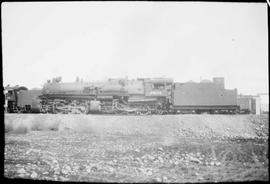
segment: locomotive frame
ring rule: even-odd
[[[51,83],[49,80],[40,91],[40,95],[35,94],[35,97],[31,97],[31,90],[28,90],[29,96],[29,102],[18,103],[15,99],[13,102],[14,106],[8,106],[9,112],[37,112],[41,113],[84,114],[134,114],[138,115],[147,114],[199,114],[203,113],[214,114],[234,114],[239,113],[239,107],[237,104],[237,90],[228,90],[224,88],[224,78],[214,78],[212,82],[202,83],[204,82],[189,84],[191,83],[174,83],[173,79],[165,78],[140,78],[136,80],[118,79],[110,79],[104,82],[88,83],[79,82],[69,83],[62,83],[60,78],[54,78]],[[38,101],[39,107],[34,111],[32,109],[33,101]],[[14,99],[20,98],[18,89],[14,90]],[[200,91],[200,93],[193,93],[190,91]],[[27,94],[27,90],[24,89],[24,94]]]

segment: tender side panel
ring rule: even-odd
[[[211,106],[236,106],[237,104],[237,91],[235,90],[226,90],[221,87],[221,86],[213,84],[214,83],[176,83],[173,92],[173,106],[200,106],[204,107]]]

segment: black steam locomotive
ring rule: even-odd
[[[8,112],[29,112],[52,113],[61,113],[66,114],[70,113],[77,114],[102,113],[103,114],[165,114],[188,113],[209,113],[213,114],[218,113],[236,113],[240,110],[237,104],[237,90],[228,90],[224,88],[224,78],[214,78],[213,81],[202,81],[199,83],[192,82],[182,83],[175,82],[169,78],[142,78],[130,80],[126,79],[110,79],[106,81],[98,82],[83,82],[78,80],[71,83],[62,83],[60,77],[47,81],[41,90],[13,89],[7,89],[6,95],[7,107]],[[14,96],[11,103],[10,96]]]

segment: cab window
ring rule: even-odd
[[[165,84],[161,84],[157,83],[153,85],[153,88],[156,89],[165,89]]]

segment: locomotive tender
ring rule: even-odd
[[[131,80],[125,79],[110,79],[106,81],[98,82],[83,82],[78,80],[71,83],[62,83],[60,76],[44,84],[43,88],[39,91],[28,90],[20,91],[16,105],[18,110],[22,112],[61,113],[67,114],[72,113],[87,114],[91,113],[114,114],[165,114],[188,113],[236,113],[240,110],[237,104],[237,90],[228,90],[224,88],[224,78],[214,78],[213,82],[209,81],[202,81],[198,83],[191,82],[183,83],[174,82],[172,78],[140,78]],[[15,108],[13,106],[7,108]],[[8,110],[12,112],[15,110]]]

